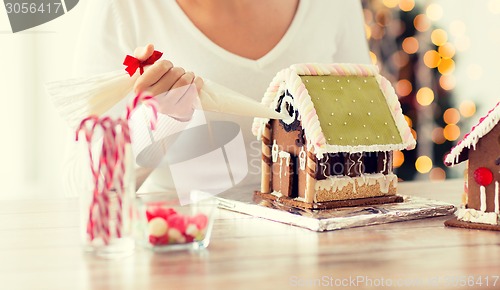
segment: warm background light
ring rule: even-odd
[[[415,4],[414,0],[400,0],[399,3],[399,8],[403,11],[408,12],[412,10],[415,6]]]
[[[444,45],[447,42],[448,38],[446,31],[445,31],[442,29],[435,29],[431,34],[431,39],[432,43],[438,46]]]
[[[460,136],[461,132],[459,127],[455,124],[449,124],[447,125],[446,125],[443,131],[443,134],[447,141],[453,141],[457,140]]]
[[[446,124],[457,124],[460,120],[460,114],[458,110],[454,108],[450,108],[446,110],[443,115],[443,120],[444,120]]]
[[[433,181],[441,181],[446,179],[446,173],[442,168],[436,167],[429,172],[429,179]]]
[[[396,83],[395,90],[398,96],[404,97],[410,94],[412,90],[412,86],[411,82],[405,79],[401,79],[403,80],[400,80]]]
[[[402,47],[403,51],[409,54],[413,54],[417,52],[419,48],[419,44],[418,40],[414,37],[408,37],[403,40]]]
[[[418,14],[414,19],[414,26],[418,31],[423,32],[427,31],[430,28],[431,24],[431,23],[428,17],[424,14]]]
[[[396,168],[400,167],[404,162],[404,154],[400,151],[394,151],[393,154],[393,167]]]
[[[447,141],[443,134],[443,128],[439,127],[436,128],[434,128],[431,135],[432,135],[432,141],[437,144],[442,144]]]
[[[455,88],[456,84],[456,79],[454,75],[444,75],[439,78],[439,85],[445,90],[451,90]]]
[[[418,172],[423,174],[427,173],[432,169],[433,163],[431,159],[427,156],[422,156],[418,157],[415,163],[415,168],[416,168]]]
[[[434,50],[428,50],[424,55],[424,63],[427,67],[432,68],[437,68],[441,60],[441,58],[438,52]]]
[[[438,48],[438,52],[441,57],[444,58],[452,58],[455,54],[456,50],[453,44],[452,44],[448,42],[446,43],[445,43],[441,46]]]
[[[455,68],[455,63],[453,59],[449,59],[447,58],[445,59],[441,59],[438,66],[438,71],[443,75],[448,75],[454,72]]]
[[[434,98],[434,93],[431,89],[427,87],[423,87],[418,90],[416,97],[417,102],[421,105],[423,106],[427,106],[431,104],[433,102]]]
[[[442,6],[436,3],[432,3],[427,7],[426,12],[427,17],[433,21],[437,21],[441,19],[443,15],[443,11]]]
[[[475,103],[469,100],[464,100],[466,101],[461,102],[459,106],[459,110],[461,115],[466,118],[471,117],[476,113],[476,107]]]

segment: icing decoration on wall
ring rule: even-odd
[[[302,147],[299,154],[299,160],[300,168],[301,170],[305,170],[306,164],[306,159],[307,155],[303,145]]]
[[[276,142],[276,140],[273,140],[272,151],[272,160],[273,162],[277,162],[279,150],[279,148]]]
[[[499,214],[500,212],[500,207],[499,202],[500,204],[499,197],[499,182],[497,181],[495,181],[495,213]]]

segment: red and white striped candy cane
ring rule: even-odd
[[[109,243],[113,232],[115,236],[119,238],[122,234],[121,230],[123,222],[122,217],[123,195],[125,194],[124,177],[126,166],[126,145],[131,142],[128,122],[132,113],[136,110],[140,103],[147,105],[152,109],[153,117],[150,121],[150,125],[153,130],[156,126],[158,105],[151,95],[139,94],[127,108],[126,117],[115,120],[108,117],[99,118],[96,116],[91,116],[82,120],[76,134],[77,141],[80,132],[84,132],[88,147],[91,171],[94,184],[93,194],[88,214],[87,233],[91,241],[97,238],[101,238],[105,244]],[[95,131],[99,127],[103,133],[102,146],[98,160],[96,163],[92,152],[92,143]],[[115,227],[110,230],[110,192],[115,191],[117,206]]]

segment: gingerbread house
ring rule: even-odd
[[[389,81],[380,75],[377,66],[353,64],[297,64],[279,72],[272,81],[261,102],[279,112],[286,112],[289,118],[281,120],[256,118],[253,125],[253,133],[262,140],[262,181],[259,196],[307,208],[328,208],[400,201],[400,197],[396,195],[397,177],[393,172],[392,161],[392,150],[413,149],[416,143],[411,131],[402,113],[399,101]]]
[[[480,119],[478,124],[474,126],[450,152],[445,158],[445,165],[450,166],[456,165],[464,161],[468,161],[468,165],[464,189],[465,189],[465,197],[463,200],[463,207],[455,212],[457,222],[452,220],[446,223],[451,226],[474,227],[474,224],[483,224],[479,228],[486,228],[500,230],[500,200],[499,193],[500,171],[500,101],[496,106],[487,113],[487,115]]]

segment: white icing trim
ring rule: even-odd
[[[497,180],[495,183],[495,198],[494,202],[495,204],[495,213],[499,214],[500,212],[499,189],[499,183]]]
[[[480,186],[480,203],[481,201],[480,210],[485,213],[487,205],[486,200],[486,190],[484,186]]]
[[[491,131],[498,123],[500,119],[500,102],[498,102],[494,108],[483,118],[479,122],[476,126],[474,126],[468,134],[454,147],[452,149],[445,159],[445,165],[452,166],[458,164],[460,161],[460,156],[463,150],[466,148],[470,149],[472,147],[474,150],[477,143],[480,139]]]
[[[356,153],[357,152],[369,152],[411,149],[415,148],[416,142],[406,121],[403,116],[398,98],[388,80],[380,75],[377,67],[372,65],[350,64],[311,64],[297,64],[292,66],[277,73],[267,90],[262,100],[263,104],[269,107],[275,104],[276,100],[283,88],[283,83],[294,97],[294,102],[299,112],[305,133],[312,146],[317,157],[322,158],[325,153],[346,152]],[[325,137],[321,129],[318,117],[315,113],[314,106],[305,85],[300,77],[303,75],[338,75],[375,76],[381,90],[386,99],[389,108],[401,137],[402,143],[389,144],[345,146],[331,145],[326,142]],[[255,118],[252,128],[252,132],[256,135],[261,131],[260,128],[270,121],[264,118]]]
[[[317,180],[315,184],[315,191],[324,190],[334,191],[342,190],[346,185],[353,184],[353,191],[356,192],[357,188],[364,185],[374,185],[378,183],[380,185],[380,189],[382,193],[388,193],[391,183],[393,184],[393,187],[397,187],[397,176],[394,174],[390,174],[386,175],[379,173],[374,174],[365,174],[359,177],[339,176],[330,176],[323,180]]]
[[[460,208],[455,212],[455,214],[458,220],[468,222],[487,224],[494,225],[498,225],[499,223],[499,218],[500,218],[499,214],[492,212],[488,212],[478,211],[474,209],[470,209]]]

